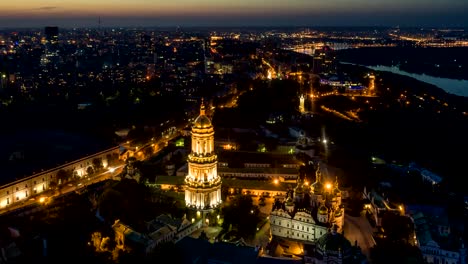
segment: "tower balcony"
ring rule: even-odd
[[[220,184],[221,186],[221,177],[217,177],[214,179],[210,181],[197,181],[196,179],[187,177],[185,180],[185,183],[187,187],[203,189],[207,189],[219,186]]]
[[[200,164],[207,163],[212,163],[217,161],[217,155],[215,154],[201,155],[197,155],[192,153],[188,155],[188,162],[195,163],[202,163]]]

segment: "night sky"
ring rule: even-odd
[[[442,27],[455,26],[468,27],[468,17],[463,12],[468,9],[468,0],[268,0],[162,0],[47,0],[43,1],[33,0],[20,0],[18,1],[0,1],[0,28],[11,27],[24,27],[52,25],[58,25],[64,27],[80,27],[97,26],[99,16],[103,27],[110,26],[397,26],[438,26]]]

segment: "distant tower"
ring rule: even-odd
[[[369,91],[369,95],[375,95],[375,76],[372,74],[370,74],[369,77],[369,88],[368,86]]]
[[[300,113],[304,113],[305,111],[304,102],[305,100],[304,95],[301,95],[300,98],[299,111]]]
[[[185,179],[186,188],[185,193],[186,206],[200,210],[209,210],[221,205],[221,179],[217,173],[217,156],[214,151],[214,130],[210,120],[205,114],[205,106],[203,101],[200,108],[200,114],[196,119],[192,127],[192,141],[191,152],[188,156],[188,174]]]

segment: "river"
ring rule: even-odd
[[[345,62],[339,62],[345,64],[351,64],[366,67],[373,70],[378,71],[385,71],[406,76],[434,85],[442,89],[446,92],[452,94],[460,96],[468,97],[468,80],[463,80],[444,78],[436,77],[424,74],[419,74],[411,73],[404,71],[400,70],[398,66],[382,66],[384,65],[370,66]]]

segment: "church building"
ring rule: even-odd
[[[317,167],[315,183],[310,185],[308,181],[299,177],[296,188],[288,192],[288,196],[284,201],[276,200],[270,215],[271,234],[274,236],[282,237],[301,241],[305,243],[315,244],[318,239],[329,232],[332,227],[338,232],[341,232],[344,224],[344,209],[341,202],[341,192],[338,187],[338,181],[332,182],[330,178],[322,179],[322,172],[327,170],[325,164],[320,162]]]

